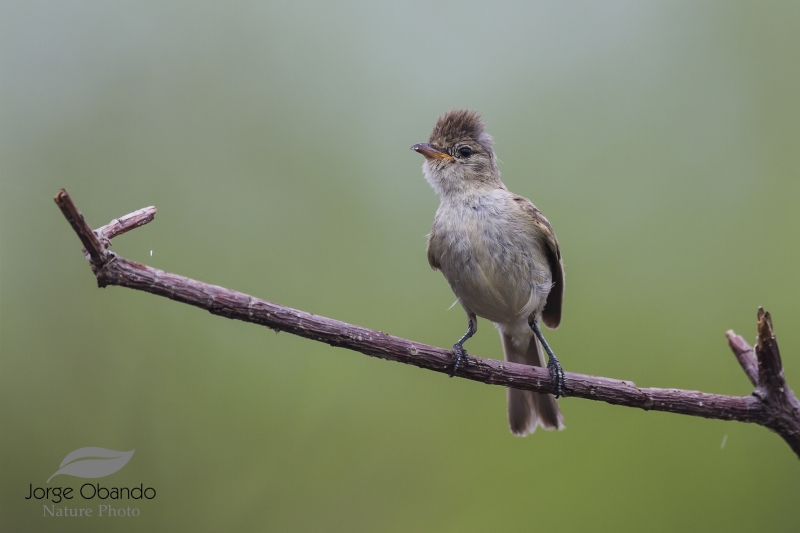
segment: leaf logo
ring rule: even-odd
[[[135,450],[124,452],[97,447],[84,447],[69,453],[60,464],[60,469],[48,478],[47,483],[54,477],[61,474],[84,478],[98,478],[110,475],[123,468],[131,458]]]

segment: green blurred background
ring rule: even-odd
[[[0,530],[5,531],[674,531],[679,530],[796,531],[800,524],[798,460],[780,438],[761,427],[636,410],[571,398],[561,400],[568,430],[514,439],[507,430],[504,389],[456,379],[228,320],[155,296],[119,288],[98,289],[77,240],[51,198],[65,186],[93,227],[149,204],[159,207],[155,222],[115,241],[114,250],[127,258],[290,306],[439,346],[449,346],[463,333],[465,318],[443,277],[427,266],[424,239],[439,201],[421,176],[422,158],[407,148],[426,139],[438,114],[458,106],[479,109],[494,137],[508,188],[533,200],[555,226],[565,256],[567,285],[563,326],[547,336],[569,371],[628,379],[640,384],[746,396],[752,390],[725,343],[728,327],[753,340],[757,305],[773,313],[789,382],[800,390],[800,292],[798,234],[800,227],[800,4],[741,2],[452,2],[132,3],[4,1],[0,6],[0,278],[2,285],[0,314]],[[26,501],[29,484],[42,487],[66,454],[85,445],[136,451],[126,468],[100,481],[103,486],[152,485],[158,497],[139,504],[140,518],[44,519],[41,502]],[[483,320],[469,352],[501,358],[499,335]],[[77,487],[84,481],[60,475],[49,484]]]

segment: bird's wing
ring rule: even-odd
[[[537,228],[536,234],[543,238],[552,275],[553,286],[548,295],[546,303],[542,313],[542,319],[545,325],[553,329],[557,328],[560,324],[562,312],[562,304],[564,292],[564,272],[560,249],[554,232],[549,222],[528,198],[514,195],[513,199],[529,218],[531,223]]]
[[[427,254],[428,260],[430,265],[433,270],[440,270],[440,264],[434,253],[435,244],[434,241],[436,237],[433,228],[431,232],[427,237]]]

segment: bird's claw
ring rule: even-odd
[[[547,367],[551,376],[551,379],[556,383],[556,393],[555,397],[558,398],[564,395],[565,383],[565,379],[564,372],[557,358],[553,356],[551,356],[548,361]]]
[[[468,360],[467,353],[461,344],[457,343],[453,346],[454,360],[451,369],[448,375],[452,378],[457,371],[462,361],[466,364]]]

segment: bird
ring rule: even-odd
[[[540,321],[553,330],[560,325],[564,292],[564,269],[560,248],[551,224],[530,200],[510,192],[501,180],[491,136],[486,132],[481,113],[467,109],[455,109],[439,116],[427,142],[416,144],[410,148],[425,157],[422,169],[425,178],[440,199],[427,242],[427,258],[432,269],[441,271],[467,315],[467,331],[453,346],[454,360],[450,369],[451,378],[469,360],[463,344],[477,332],[477,316],[490,321],[499,329],[505,361],[545,367],[543,348],[548,354],[547,367],[556,386],[557,395],[507,388],[508,421],[512,434],[522,436],[533,433],[538,425],[548,430],[565,428],[557,398],[565,393],[564,370],[538,327]]]

